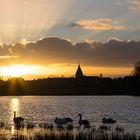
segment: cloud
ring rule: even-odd
[[[129,5],[129,8],[132,10],[136,11],[140,11],[140,0],[130,0],[128,1]]]
[[[114,20],[114,22],[112,19],[106,18],[101,18],[103,19],[98,19],[84,20],[77,21],[74,25],[80,27],[85,28],[83,29],[94,30],[122,30],[126,29],[126,27],[122,25],[120,25],[118,20]]]
[[[119,1],[115,1],[115,5],[118,6],[123,6],[123,3]]]
[[[34,43],[28,43],[24,48],[22,44],[17,44],[13,46],[11,45],[3,45],[3,46],[0,50],[0,56],[4,59],[0,59],[0,65],[17,64],[28,64],[45,65],[63,63],[72,64],[76,64],[80,61],[83,64],[89,66],[89,65],[100,66],[131,66],[140,59],[140,55],[139,57],[140,51],[140,41],[123,41],[116,39],[111,39],[106,42],[102,42],[90,41],[79,42],[75,44],[68,40],[55,37],[49,37],[38,41]],[[11,49],[10,53],[9,49]],[[14,57],[17,56],[19,57]]]

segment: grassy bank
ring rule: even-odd
[[[140,140],[140,135],[139,137],[134,133],[126,132],[122,127],[117,129],[108,128],[107,126],[101,126],[98,128],[93,127],[91,128],[81,128],[83,129],[75,128],[70,129],[72,130],[65,128],[59,128],[55,127],[50,129],[50,128],[37,129],[35,128],[25,129],[25,128],[21,130],[15,130],[15,132],[9,136],[5,133],[5,130],[2,130],[0,134],[0,140]],[[26,135],[25,133],[26,131]]]

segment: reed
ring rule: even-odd
[[[0,135],[0,140],[140,140],[140,136],[139,138],[135,133],[121,132],[119,132],[115,130],[111,129],[112,130],[108,129],[103,130],[99,128],[97,129],[96,130],[93,126],[92,128],[84,129],[80,129],[74,128],[74,129],[70,131],[66,129],[64,130],[59,129],[55,128],[54,129],[56,130],[51,130],[45,129],[45,131],[42,131],[34,132],[34,135],[24,135],[21,133],[17,133],[17,134],[12,136],[9,138],[8,139],[6,135]],[[32,132],[34,131],[36,130],[32,130]]]

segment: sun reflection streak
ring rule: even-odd
[[[13,98],[11,101],[11,111],[14,111],[19,112],[19,99],[17,98]]]
[[[10,104],[10,109],[11,107],[10,111],[11,109],[10,115],[11,113],[10,118],[10,120],[13,121],[13,112],[15,111],[19,113],[20,111],[19,103],[19,99],[17,98],[12,98]],[[11,134],[13,135],[15,131],[14,126],[13,124],[11,127]]]

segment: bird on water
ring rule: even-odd
[[[102,120],[102,123],[116,123],[116,120],[115,120],[111,118],[105,118],[105,116]]]
[[[72,123],[74,121],[72,119],[68,117],[60,118],[56,117],[54,121],[55,123],[61,125],[69,123]]]
[[[19,124],[24,121],[24,118],[20,117],[16,117],[16,111],[14,111],[14,116],[13,120],[15,124]]]
[[[80,126],[83,125],[85,126],[83,127],[89,127],[90,126],[90,122],[87,120],[82,120],[82,114],[78,114],[79,118],[79,121],[78,122]]]
[[[63,125],[67,123],[67,122],[64,118],[60,118],[56,117],[54,121],[55,123],[55,124],[59,125]]]

